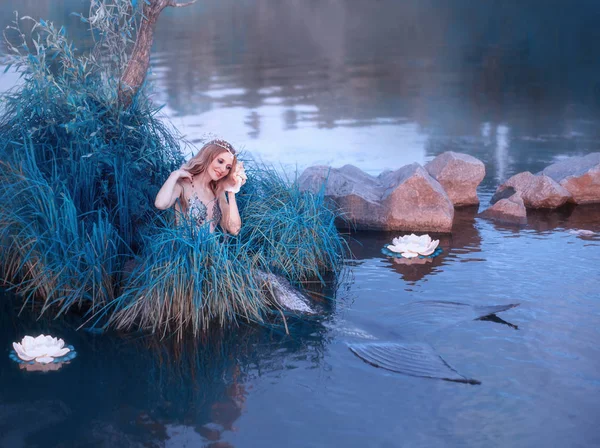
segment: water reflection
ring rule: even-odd
[[[472,261],[481,261],[481,259],[473,255],[481,252],[481,247],[482,239],[476,219],[478,209],[477,205],[472,207],[463,207],[455,209],[452,231],[452,234],[448,236],[450,241],[449,244],[450,249],[449,257],[459,258],[461,262]]]
[[[393,270],[399,273],[404,280],[410,284],[414,284],[426,277],[427,275],[436,273],[439,270],[437,268],[442,265],[442,258],[445,254],[441,254],[430,261],[424,260],[418,260],[412,263],[406,262],[402,260],[391,258],[388,261]],[[444,246],[440,240],[440,247]]]
[[[565,226],[569,217],[574,212],[574,207],[566,206],[555,210],[531,209],[527,209],[527,223],[526,228],[534,230],[538,232],[548,232],[561,227]]]
[[[19,368],[26,371],[31,372],[48,372],[55,371],[59,370],[71,362],[59,362],[57,363],[53,362],[47,364],[37,363],[31,364],[27,363],[23,363],[19,364]]]
[[[496,129],[496,147],[495,151],[496,173],[495,178],[498,183],[501,183],[506,180],[506,175],[508,162],[509,142],[509,128],[505,126],[499,125]]]
[[[327,330],[315,321],[289,321],[289,327],[295,336],[290,337],[281,332],[249,326],[208,334],[202,340],[176,341],[161,341],[138,335],[96,335],[74,330],[77,320],[72,316],[60,321],[43,318],[36,322],[35,316],[27,311],[20,317],[16,316],[15,300],[2,296],[0,302],[0,345],[9,346],[11,341],[25,334],[37,334],[42,332],[67,338],[76,348],[79,355],[75,361],[56,372],[25,372],[9,359],[0,359],[0,383],[13,385],[0,391],[3,403],[0,414],[13,423],[10,429],[12,440],[28,440],[41,446],[83,446],[83,442],[121,446],[128,443],[150,446],[168,441],[172,444],[196,443],[222,440],[236,428],[236,422],[245,411],[245,404],[255,378],[274,374],[280,376],[290,369],[317,369],[321,364],[327,342]],[[54,403],[58,399],[66,411],[61,416],[61,426],[43,425],[33,431],[28,421],[19,421],[12,412],[21,412],[25,406],[34,414],[39,399]],[[76,440],[75,445],[64,440]]]
[[[571,229],[575,230],[584,229],[593,231],[597,233],[600,232],[600,204],[590,204],[588,205],[581,205],[573,207],[570,213],[562,224],[560,225],[566,229]]]
[[[569,230],[573,231],[582,230],[587,230],[596,233],[600,231],[600,205],[596,204],[576,205],[568,204],[555,210],[535,209],[527,209],[527,225],[514,225],[493,221],[493,227],[499,231],[517,234],[524,230],[533,230],[539,233],[546,234],[556,230]]]
[[[484,261],[479,257],[473,256],[481,251],[481,238],[476,221],[477,207],[468,207],[455,210],[455,216],[453,224],[452,234],[431,234],[432,238],[441,240],[439,246],[443,249],[442,253],[435,258],[415,259],[409,260],[387,257],[381,253],[381,249],[399,235],[409,234],[413,232],[360,232],[360,242],[350,239],[350,247],[357,260],[363,260],[377,258],[384,260],[383,265],[390,268],[399,274],[407,283],[414,284],[430,275],[434,275],[442,271],[444,265],[457,262]]]
[[[164,110],[191,142],[199,142],[206,132],[217,133],[267,161],[301,169],[312,164],[355,164],[372,174],[414,162],[423,163],[446,149],[469,153],[483,160],[489,171],[482,188],[491,189],[511,175],[524,170],[539,171],[558,157],[600,150],[598,93],[594,90],[600,59],[596,45],[600,31],[588,19],[595,10],[592,2],[584,2],[576,8],[540,8],[530,5],[512,6],[454,0],[432,2],[381,0],[376,8],[346,0],[310,4],[293,0],[248,2],[208,0],[187,10],[169,9],[159,19],[151,63],[155,102],[168,106]],[[35,1],[4,0],[0,5],[0,21],[8,25],[13,10],[65,24],[70,36],[76,37],[81,50],[90,44],[85,24],[68,14],[73,11],[85,12],[88,4],[79,0]],[[15,79],[0,76],[0,90],[12,84]]]

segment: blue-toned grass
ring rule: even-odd
[[[135,229],[146,221],[161,182],[183,162],[177,133],[156,116],[160,109],[151,103],[143,91],[128,109],[120,109],[111,75],[91,57],[78,55],[62,31],[57,31],[51,22],[37,23],[34,49],[24,41],[11,56],[11,60],[22,72],[22,84],[2,97],[3,106],[0,116],[0,148],[4,160],[10,161],[19,156],[25,144],[31,148],[31,155],[43,177],[59,179],[69,193],[78,213],[83,214],[100,209],[110,210],[111,221],[127,244],[135,246],[139,243]]]
[[[58,316],[75,304],[93,310],[113,300],[118,276],[120,250],[127,248],[110,222],[106,211],[101,209],[88,213],[84,219],[79,215],[68,190],[59,181],[53,185],[41,174],[30,155],[30,146],[23,146],[20,160],[1,164],[0,191],[0,265],[3,280],[13,286],[24,298],[23,306],[40,304],[41,313],[52,307]]]
[[[294,281],[303,281],[317,279],[323,282],[322,272],[339,271],[345,256],[349,253],[346,242],[339,233],[334,223],[340,215],[324,199],[324,189],[316,194],[300,190],[296,181],[291,181],[273,168],[262,165],[249,170],[249,178],[246,191],[241,197],[241,213],[244,224],[241,233],[241,239],[247,250],[259,254],[266,264],[264,268],[284,275]]]
[[[251,254],[236,240],[218,232],[210,233],[208,224],[198,229],[192,224],[181,218],[178,227],[162,222],[148,228],[143,251],[136,260],[136,265],[124,286],[121,295],[104,310],[108,317],[108,325],[120,329],[141,328],[164,337],[175,333],[179,338],[189,329],[195,336],[215,324],[221,327],[237,324],[238,320],[263,323],[269,308],[269,302],[256,271],[263,263],[258,255]]]

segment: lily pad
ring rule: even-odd
[[[73,346],[71,345],[65,345],[65,347],[71,349],[66,355],[59,357],[54,358],[52,362],[56,364],[61,363],[68,362],[75,358],[77,354]],[[9,358],[14,361],[20,364],[34,365],[36,362],[35,360],[29,361],[25,361],[19,358],[17,354],[13,348],[9,352]]]

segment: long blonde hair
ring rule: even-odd
[[[216,194],[218,187],[218,183],[231,177],[235,171],[237,161],[236,152],[231,144],[224,140],[217,139],[208,142],[187,162],[180,167],[190,172],[194,177],[204,172],[217,156],[224,152],[229,152],[234,156],[230,171],[227,175],[218,181],[210,181],[210,189]],[[187,201],[185,200],[183,191],[183,189],[179,199],[182,212],[187,213]]]

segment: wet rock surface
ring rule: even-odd
[[[441,154],[425,165],[425,168],[431,176],[440,183],[453,203],[455,207],[475,205],[479,204],[479,199],[477,193],[477,188],[485,176],[485,166],[482,161],[472,156],[466,154],[449,151]]]
[[[539,173],[550,177],[568,191],[572,196],[572,201],[577,204],[600,203],[600,152],[596,152],[580,157],[571,157],[553,164],[549,166]]]
[[[325,194],[343,213],[344,222],[339,222],[338,226],[358,230],[433,232],[451,233],[455,207],[475,206],[479,204],[477,189],[485,174],[485,166],[481,161],[470,155],[449,151],[439,155],[423,167],[417,163],[404,166],[394,171],[386,171],[377,176],[372,176],[352,165],[335,168],[324,166],[308,167],[299,178],[300,189],[317,193],[323,189]],[[501,223],[522,225],[527,223],[527,210],[554,210],[570,204],[589,204],[600,203],[600,153],[593,153],[582,157],[572,157],[549,166],[539,173],[521,172],[511,177],[498,187],[490,202],[492,206],[478,215]]]
[[[504,223],[510,224],[525,225],[527,222],[527,213],[525,205],[520,193],[518,192],[509,197],[499,200],[489,208],[480,214],[481,217]]]
[[[572,194],[550,177],[545,175],[535,175],[530,172],[523,172],[509,178],[506,182],[499,186],[491,201],[493,205],[501,199],[509,197],[515,192],[519,192],[526,208],[532,208],[536,209],[540,208],[551,209],[557,208],[562,206],[572,199]]]
[[[415,163],[393,171],[384,172],[377,177],[371,176],[356,167],[348,165],[338,169],[321,166],[307,168],[299,179],[300,189],[318,193],[326,180],[325,196],[332,200],[345,214],[345,218],[356,230],[393,230],[447,232],[451,231],[454,212],[453,204],[442,187],[420,164]]]

